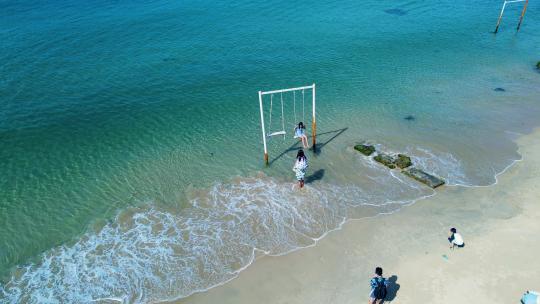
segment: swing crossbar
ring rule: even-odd
[[[272,94],[288,92],[295,91],[310,89],[314,89],[314,85],[310,85],[308,86],[298,87],[294,88],[282,89],[278,90],[266,91],[261,91],[261,95],[265,95]]]

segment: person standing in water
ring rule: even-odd
[[[293,171],[295,172],[297,180],[299,181],[299,185],[302,189],[304,185],[304,180],[306,172],[308,165],[307,159],[305,155],[303,150],[299,150],[296,157],[295,163],[293,167]]]
[[[295,127],[294,132],[294,138],[300,138],[302,142],[303,148],[305,149],[309,148],[307,134],[306,136],[305,127],[303,123],[304,122],[299,122],[297,126]]]

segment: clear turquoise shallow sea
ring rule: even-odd
[[[495,176],[521,157],[512,139],[540,125],[540,73],[533,67],[540,58],[540,5],[532,0],[519,33],[515,32],[521,5],[508,6],[498,35],[492,34],[501,4],[497,1],[264,1],[183,1],[172,3],[161,1],[0,1],[0,275],[0,302],[61,303],[109,299],[143,303],[184,297],[230,280],[251,263],[256,250],[277,255],[307,246],[348,220],[390,212],[434,192],[376,165],[354,152],[350,146],[367,139],[389,150],[408,152],[419,166],[447,179],[450,185],[480,186],[495,183]],[[263,168],[257,91],[317,83],[319,153],[308,152],[310,169],[306,192],[291,189],[294,177],[290,169],[297,146],[290,136],[269,141],[271,166]],[[292,95],[285,95],[286,128],[293,129]]]

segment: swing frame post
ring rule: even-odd
[[[315,84],[313,83],[312,85],[299,87],[276,90],[268,91],[258,91],[259,98],[260,116],[261,127],[263,140],[264,154],[264,159],[265,165],[269,166],[269,157],[267,147],[267,136],[283,135],[285,139],[285,131],[268,134],[266,132],[264,119],[263,100],[263,95],[271,95],[279,93],[302,91],[310,89],[312,90],[312,137],[313,151],[315,151],[316,137],[316,115],[315,102],[316,98],[315,93]],[[283,102],[282,105],[282,128],[285,128],[283,119],[284,115],[283,108]],[[271,122],[271,115],[270,120]],[[296,109],[293,110],[296,111]]]
[[[527,8],[528,2],[528,0],[505,0],[501,9],[500,14],[498,18],[496,27],[494,33],[495,34],[497,34],[499,28],[504,12],[506,5],[509,3],[525,2],[520,18],[516,31],[519,31],[523,18]]]
[[[522,11],[518,25],[516,31],[519,31],[520,27],[526,11],[528,4],[529,0],[526,0]]]
[[[501,22],[505,7],[507,2],[505,1],[504,1],[500,14],[498,18],[497,24],[494,32],[496,34],[498,31],[500,25],[500,21]]]
[[[312,86],[313,90],[312,91],[312,143],[313,151],[316,151],[316,92],[315,83],[313,83]]]
[[[262,130],[262,134],[264,150],[264,157],[265,165],[267,165],[267,167],[269,163],[269,159],[267,149],[266,136],[265,127],[263,110],[262,99],[262,92],[260,91],[258,92],[259,98],[260,112],[261,126]]]

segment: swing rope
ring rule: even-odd
[[[273,94],[271,94],[270,109],[269,125],[270,130],[272,126],[272,114],[273,110],[272,112],[273,104]]]
[[[295,91],[293,91],[293,104],[294,120],[294,125],[296,125],[297,121],[296,108],[295,110],[296,106],[295,108],[296,101],[295,96]]]
[[[283,92],[280,92],[281,114],[281,123],[282,127],[280,131],[268,132],[266,136],[271,137],[277,135],[283,135],[284,140],[286,135],[285,126],[284,104],[283,97]],[[293,91],[293,106],[294,120],[293,124],[296,128],[296,124],[300,121],[297,120],[296,103],[296,93],[297,92]],[[273,105],[273,95],[275,94],[270,94],[270,102],[269,125],[269,130],[271,131],[272,127]],[[305,120],[305,91],[306,90],[302,89],[302,122],[306,121]]]

